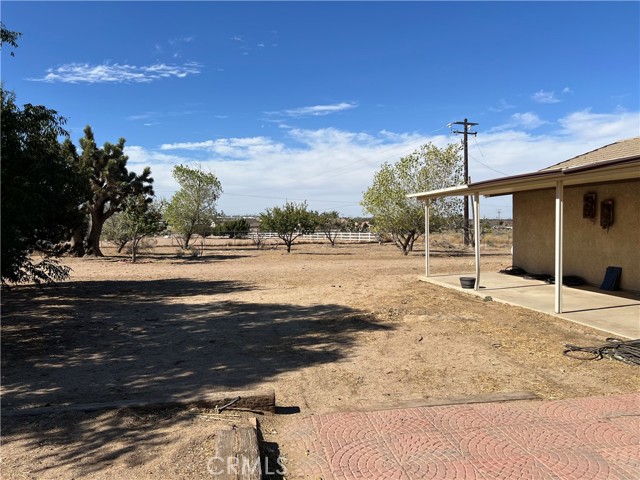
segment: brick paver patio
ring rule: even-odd
[[[307,417],[294,422],[282,433],[293,449],[286,479],[306,478],[328,480],[358,479],[369,480],[396,479],[410,480],[421,479],[640,479],[640,393],[605,397],[593,397],[554,401],[536,401],[408,408],[382,411],[326,414]]]

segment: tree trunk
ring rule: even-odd
[[[420,235],[416,232],[413,232],[411,236],[411,238],[408,251],[409,250],[411,253],[413,250],[415,241],[419,238]]]
[[[415,242],[415,230],[405,235],[393,234],[394,242],[398,248],[402,251],[403,255],[407,256],[410,251],[412,251],[414,240]]]
[[[123,241],[122,243],[121,241],[118,247],[117,253],[121,253],[125,246],[127,245],[128,241]]]
[[[137,259],[137,252],[138,246],[140,239],[138,239],[134,238],[132,242],[132,263],[135,263]]]
[[[329,231],[325,231],[324,233],[326,238],[330,241],[331,246],[333,247],[335,246],[335,242],[337,235],[337,233],[333,234]]]
[[[393,232],[392,237],[395,245],[402,251],[403,255],[407,255],[408,253],[406,249],[406,241],[405,239],[402,235],[394,233]]]
[[[104,256],[100,249],[100,239],[103,226],[104,222],[106,219],[103,213],[97,212],[92,212],[91,217],[92,222],[90,231],[87,244],[88,242],[87,254],[98,257],[102,257]]]
[[[73,231],[70,241],[70,247],[69,251],[73,256],[77,257],[81,257],[85,255],[85,244],[86,224],[82,224],[84,225],[78,228]]]
[[[182,248],[186,250],[187,248],[188,250],[189,243],[192,236],[192,234],[185,234],[183,237],[182,244],[183,242]]]

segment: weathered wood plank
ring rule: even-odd
[[[275,413],[275,391],[270,389],[255,391],[215,392],[205,395],[190,397],[186,396],[161,399],[120,400],[105,402],[81,404],[66,404],[32,408],[18,409],[2,408],[2,416],[7,417],[72,412],[86,412],[127,408],[155,408],[188,407],[211,408],[220,407],[239,397],[241,398],[229,408],[252,410],[269,413]]]
[[[214,456],[209,458],[207,466],[209,473],[219,480],[261,480],[261,473],[260,456],[256,429],[251,426],[235,426],[231,429],[216,431],[214,443]]]
[[[217,431],[215,435],[215,456],[209,459],[207,464],[208,472],[215,478],[219,480],[237,480],[237,463],[234,451],[236,433],[234,429]]]
[[[239,427],[236,431],[236,443],[235,450],[240,468],[238,474],[238,480],[261,480],[260,456],[256,429],[252,427]]]

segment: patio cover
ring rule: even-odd
[[[425,248],[426,276],[430,276],[429,267],[429,201],[436,198],[454,196],[471,196],[472,200],[474,238],[480,239],[479,204],[481,195],[488,197],[510,194],[517,192],[541,189],[555,188],[555,279],[563,279],[563,199],[564,187],[595,183],[602,183],[640,178],[640,154],[628,157],[564,168],[552,168],[539,171],[489,180],[438,190],[409,194],[408,197],[417,199],[425,203]],[[555,313],[562,313],[562,281],[555,281]],[[475,262],[476,272],[475,291],[480,287],[480,243],[475,241]]]

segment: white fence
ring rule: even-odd
[[[335,233],[337,242],[379,242],[379,237],[375,234],[367,232],[332,232],[332,237]],[[316,232],[311,234],[302,235],[296,240],[321,241],[329,241],[323,232]],[[252,231],[249,235],[250,238],[256,238],[258,235],[262,238],[278,238],[277,234],[273,232],[260,232],[259,234]]]

